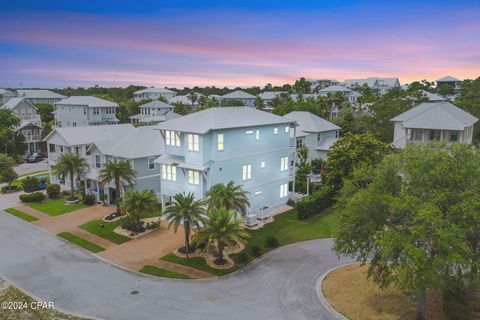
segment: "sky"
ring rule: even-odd
[[[41,0],[0,0],[0,87],[20,88],[37,87],[48,88],[138,85],[167,87],[218,86],[245,86],[292,83],[297,78],[342,80],[374,76],[385,77],[398,77],[402,83],[423,79],[434,80],[449,74],[461,79],[480,77],[480,1],[409,1],[348,1],[303,1],[250,1],[122,0]]]

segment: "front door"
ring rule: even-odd
[[[109,194],[110,204],[114,204],[116,203],[116,199],[117,195],[116,194],[116,190],[113,188],[109,188]]]

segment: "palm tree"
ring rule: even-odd
[[[121,186],[130,185],[134,184],[136,175],[136,171],[132,169],[128,161],[120,160],[122,161],[108,161],[105,167],[100,170],[99,177],[99,181],[102,186],[106,185],[112,181],[114,181],[115,188],[116,192],[116,201],[117,214],[121,216],[120,199],[119,201],[120,196]]]
[[[247,197],[248,192],[243,190],[240,185],[235,185],[233,181],[231,181],[226,185],[221,183],[213,186],[210,189],[207,193],[207,203],[209,209],[214,208],[218,208],[225,207],[228,211],[233,210],[235,213],[235,219],[237,215],[237,211],[241,213],[241,216],[245,216],[247,212],[247,207],[249,207],[250,203]]]
[[[122,209],[127,212],[131,218],[135,220],[135,226],[134,231],[140,231],[141,227],[142,227],[141,222],[142,212],[151,212],[155,210],[157,205],[157,200],[154,194],[151,191],[145,190],[143,191],[134,191],[125,193],[124,198],[122,201]]]
[[[217,258],[214,263],[225,264],[224,252],[225,247],[231,245],[232,240],[238,243],[244,243],[250,236],[248,232],[240,225],[240,221],[236,219],[233,219],[235,213],[223,207],[221,208],[214,208],[208,211],[207,218],[202,219],[203,228],[202,226],[194,240],[197,243],[202,243],[206,244],[205,249],[209,252],[217,252]]]
[[[180,223],[183,223],[185,235],[185,246],[187,258],[190,250],[190,236],[191,226],[198,227],[201,215],[205,213],[204,202],[196,200],[193,193],[189,193],[186,195],[184,193],[175,195],[173,204],[165,209],[164,213],[169,221],[169,229],[172,225],[176,233]]]
[[[70,178],[71,190],[71,194],[69,200],[75,200],[74,187],[74,177],[77,177],[83,174],[88,167],[86,160],[77,154],[63,154],[59,159],[56,164],[52,168],[55,174],[63,181],[67,176]]]

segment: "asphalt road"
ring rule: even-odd
[[[267,320],[334,319],[320,303],[315,288],[317,280],[327,269],[350,261],[337,259],[331,251],[332,239],[310,241],[283,247],[261,258],[241,271],[220,279],[194,281],[164,279],[140,275],[114,266],[81,249],[73,246],[48,233],[5,213],[0,212],[0,275],[40,300],[54,302],[57,309],[71,313],[104,319],[178,319],[213,320],[258,319]]]
[[[33,172],[44,170],[48,170],[48,167],[47,160],[43,160],[43,161],[36,163],[23,163],[19,165],[14,168],[16,172],[20,175],[28,173]]]

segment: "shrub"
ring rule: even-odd
[[[9,167],[0,172],[0,182],[5,182],[10,183],[14,181],[14,180],[18,178],[18,174],[15,172],[13,168]]]
[[[18,191],[21,189],[15,185],[6,185],[8,186],[3,186],[1,189],[1,193],[9,193],[13,192]]]
[[[275,248],[279,246],[279,242],[277,238],[274,236],[268,236],[265,241],[265,245],[270,248]]]
[[[24,191],[28,193],[31,193],[36,191],[39,190],[40,186],[39,180],[35,177],[26,177],[26,178],[22,180],[23,188]]]
[[[147,223],[145,226],[145,227],[147,230],[156,229],[160,226],[160,223],[158,222],[152,222],[154,221]]]
[[[138,225],[136,220],[133,216],[129,215],[127,215],[121,219],[119,223],[122,228],[135,233],[140,233],[145,231],[145,226],[144,228],[143,223],[140,223],[140,225]]]
[[[304,220],[322,211],[323,210],[332,206],[334,201],[334,192],[332,187],[326,185],[322,185],[319,189],[315,191],[309,196],[305,197],[300,200],[295,204],[295,208],[297,212],[297,218],[300,220]]]
[[[242,252],[237,255],[236,260],[239,263],[244,263],[248,261],[249,259],[248,254],[246,252]]]
[[[83,196],[82,202],[86,205],[90,205],[89,206],[94,204],[96,199],[94,195],[86,195],[88,194],[84,195]]]
[[[58,184],[49,184],[48,186],[47,184],[46,191],[49,198],[54,198],[59,196],[60,194],[60,185]]]
[[[62,190],[61,193],[62,196],[70,196],[70,191],[64,190]]]
[[[27,203],[32,202],[40,202],[44,200],[45,199],[45,195],[41,192],[36,192],[35,193],[27,194],[19,195],[20,201]]]
[[[257,245],[253,245],[255,246],[252,246],[251,251],[254,256],[257,257],[261,255],[261,247]]]

